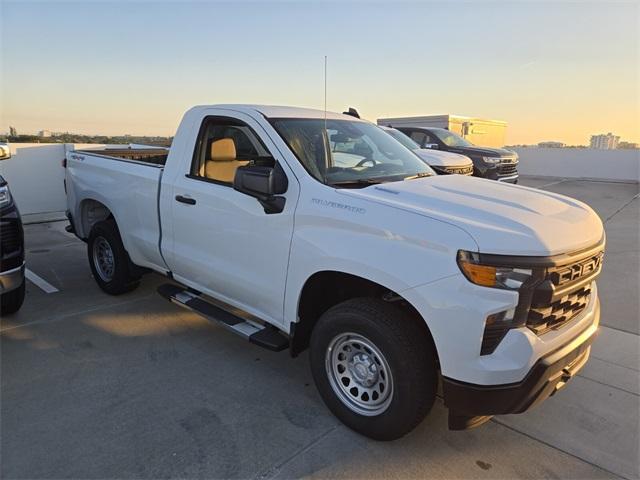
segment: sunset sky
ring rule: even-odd
[[[507,144],[557,140],[572,144],[586,144],[591,134],[613,132],[626,140],[640,142],[640,2],[421,2],[355,2],[233,2],[37,2],[0,0],[1,63],[0,133],[12,125],[21,133],[34,133],[41,129],[96,134],[173,135],[183,112],[195,104],[232,103],[266,103],[323,108],[323,57],[328,54],[328,109],[339,111],[355,106],[365,118],[449,113],[508,121]]]

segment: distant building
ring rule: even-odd
[[[561,148],[565,147],[565,143],[561,142],[553,141],[545,141],[547,142],[542,142],[538,143],[538,147],[541,148]]]
[[[631,142],[624,141],[620,141],[618,144],[617,148],[620,149],[640,149],[640,144]]]
[[[615,136],[610,131],[609,133],[596,135],[591,136],[590,144],[590,148],[595,149],[613,149],[617,148],[620,138],[619,136]]]
[[[38,136],[42,138],[47,138],[52,136],[51,132],[47,130],[42,130],[38,132]]]

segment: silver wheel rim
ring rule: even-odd
[[[351,410],[356,413],[367,416],[381,415],[389,406],[393,395],[393,380],[390,368],[384,356],[374,343],[365,337],[354,333],[343,333],[336,336],[330,343],[326,353],[325,365],[332,389],[341,401]]]
[[[98,236],[93,243],[93,261],[96,271],[101,279],[105,282],[111,281],[113,277],[115,264],[114,259],[114,255],[111,246],[105,238]]]

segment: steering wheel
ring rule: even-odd
[[[377,163],[377,161],[371,158],[369,159],[366,158],[357,163],[355,167],[361,167],[365,164],[369,162],[371,162],[373,165],[374,167]]]

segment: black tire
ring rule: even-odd
[[[435,347],[425,325],[421,324],[422,320],[414,318],[405,311],[387,302],[372,298],[355,298],[336,305],[323,314],[315,326],[311,336],[310,349],[311,370],[318,390],[328,408],[348,427],[363,435],[376,440],[392,440],[400,438],[414,429],[424,418],[433,406],[437,389],[437,372]],[[347,342],[360,337],[370,341],[383,356],[383,364],[389,368],[391,374],[390,393],[387,399],[388,406],[381,406],[385,411],[369,412],[365,415],[355,411],[340,396],[340,386],[332,387],[332,376],[327,358],[331,358],[332,352],[340,350],[335,342],[339,338],[347,338]],[[367,365],[374,365],[367,357]],[[375,363],[381,365],[374,355]],[[340,378],[343,384],[345,379]]]
[[[24,301],[25,295],[25,281],[24,278],[21,284],[18,288],[11,291],[5,293],[0,296],[0,314],[4,316],[17,312],[21,307]]]
[[[99,287],[105,292],[111,295],[119,295],[133,290],[139,285],[140,277],[135,266],[131,261],[123,245],[116,222],[112,219],[97,222],[92,228],[88,238],[87,245],[88,258],[91,270],[94,278]],[[97,243],[103,244],[105,240],[112,253],[112,264],[111,275],[105,275],[104,269],[96,264],[97,260],[94,251]]]

